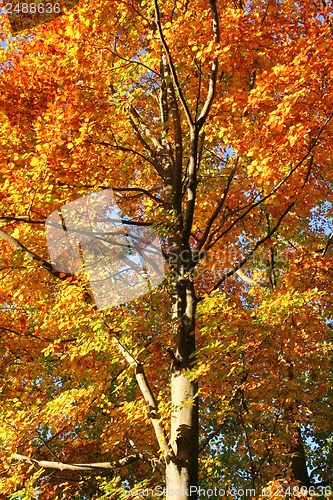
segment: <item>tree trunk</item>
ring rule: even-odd
[[[173,408],[171,419],[171,440],[170,444],[175,454],[175,459],[166,463],[166,499],[186,500],[189,496],[192,500],[197,498],[198,472],[198,380],[189,380],[187,371],[192,368],[195,361],[192,356],[195,351],[195,314],[197,302],[193,282],[189,276],[193,263],[191,249],[189,244],[195,204],[197,184],[196,172],[197,168],[199,127],[190,120],[190,154],[188,166],[188,178],[186,182],[186,210],[182,211],[183,193],[182,176],[183,154],[181,120],[173,83],[169,80],[172,72],[172,63],[168,61],[167,52],[162,62],[165,78],[165,84],[173,118],[175,146],[175,161],[170,163],[165,177],[163,193],[165,202],[171,205],[177,215],[177,225],[173,234],[169,236],[168,246],[169,254],[169,270],[175,278],[174,291],[172,297],[173,343],[173,361],[171,367],[171,396]]]
[[[198,399],[196,395],[198,390],[198,380],[191,381],[186,375],[186,371],[193,365],[194,359],[190,357],[195,350],[195,320],[196,298],[193,283],[188,279],[180,279],[177,284],[177,294],[174,304],[174,317],[182,318],[180,326],[176,327],[174,343],[174,351],[175,359],[171,368],[171,391],[172,403],[175,408],[171,417],[171,445],[176,456],[176,461],[168,463],[166,467],[166,478],[167,500],[173,498],[179,500],[188,498],[197,499],[198,465]]]
[[[306,460],[300,428],[296,427],[289,450],[290,454],[290,467],[292,471],[292,475],[294,479],[300,481],[300,487],[305,486],[303,487],[310,488],[310,480],[306,464]]]
[[[291,401],[284,409],[284,414],[287,424],[287,430],[289,431],[288,448],[287,452],[290,457],[290,462],[289,466],[291,470],[293,479],[299,481],[299,486],[309,488],[310,486],[310,480],[306,464],[306,459],[300,427],[296,423],[296,418],[298,410],[297,402],[294,395],[291,394]],[[279,354],[279,359],[281,366],[281,376],[286,385],[287,392],[288,383],[294,379],[294,372],[292,360],[286,358],[282,350]]]

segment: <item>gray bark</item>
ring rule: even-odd
[[[174,306],[179,308],[179,312],[184,310],[183,321],[175,336],[174,354],[176,359],[171,368],[171,391],[172,403],[175,407],[171,419],[171,445],[177,458],[176,462],[169,462],[166,467],[166,479],[167,499],[177,496],[177,499],[197,498],[196,491],[198,476],[198,399],[196,395],[198,390],[198,380],[191,380],[186,376],[186,372],[194,361],[190,356],[195,350],[194,322],[196,302],[193,284],[190,280],[179,280],[177,300]]]

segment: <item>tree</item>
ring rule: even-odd
[[[167,498],[233,497],[232,487],[237,487],[236,497],[286,495],[302,485],[304,494],[328,496],[332,482],[332,275],[331,266],[332,158],[332,8],[324,2],[200,1],[107,2],[81,3],[65,15],[10,38],[6,14],[1,19],[2,38],[8,41],[1,62],[1,283],[1,446],[2,464],[0,492],[8,498],[124,498],[141,488],[157,499],[165,486]],[[131,302],[100,311],[95,307],[87,276],[60,272],[50,264],[45,235],[45,221],[50,214],[70,202],[105,189],[112,189],[125,221],[157,230],[165,259],[166,278],[160,286]]]

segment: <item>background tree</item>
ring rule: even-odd
[[[6,14],[1,19],[1,32],[8,45],[1,57],[1,107],[0,111],[1,187],[0,271],[1,319],[1,494],[6,498],[121,498],[127,494],[123,489],[166,487],[168,499],[179,488],[178,498],[196,498],[195,486],[217,488],[210,497],[230,496],[232,486],[251,489],[247,496],[260,496],[264,487],[285,494],[289,485],[303,486],[309,494],[329,495],[332,478],[332,273],[331,269],[332,153],[332,8],[323,1],[253,2],[222,1],[110,2],[101,0],[80,4],[65,16],[10,38]],[[112,187],[125,220],[150,225],[159,232],[165,256],[167,276],[162,285],[134,301],[112,309],[96,311],[86,276],[74,276],[51,269],[45,237],[45,219],[55,210],[77,198]]]

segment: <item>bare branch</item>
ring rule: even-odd
[[[227,421],[228,417],[228,415],[226,415],[223,419],[221,424],[217,426],[215,430],[213,431],[200,443],[198,453],[200,454],[213,438],[214,438],[220,433]]]
[[[203,131],[200,137],[200,142],[198,156],[198,165],[197,169],[199,170],[201,164],[203,152],[204,146],[205,137],[206,135],[204,131]]]
[[[159,203],[166,203],[162,199],[153,195],[152,195],[150,190],[146,190],[141,188],[137,188],[133,187],[134,188],[112,188],[113,191],[118,192],[137,192],[141,193],[158,202]],[[122,222],[124,222],[123,219]],[[106,188],[109,189],[111,188]]]
[[[130,436],[126,435],[127,438],[135,453],[139,454],[140,458],[149,462],[151,465],[153,469],[153,473],[154,473],[156,469],[160,472],[163,478],[165,479],[165,473],[166,469],[165,464],[164,464],[158,459],[153,455],[145,452],[140,452],[133,440],[132,440]]]
[[[209,219],[204,231],[204,233],[197,247],[197,250],[200,250],[205,243],[208,237],[211,228],[214,222],[218,216],[222,209],[233,178],[235,174],[237,168],[238,162],[238,156],[236,155],[233,168],[232,169],[227,180],[221,199],[218,204],[212,215]]]
[[[159,152],[163,151],[164,149],[163,145],[162,144],[156,136],[152,134],[149,128],[144,121],[141,116],[136,109],[132,106],[130,106],[129,109],[131,113],[141,125],[143,128],[146,134],[151,140],[154,145]]]
[[[4,331],[5,332],[13,333],[13,334],[23,338],[32,338],[40,340],[47,342],[53,342],[54,339],[43,337],[28,333],[22,333],[15,330],[0,326],[0,330]],[[77,340],[77,338],[72,338],[68,339],[61,339],[60,342],[63,343],[68,343],[73,342]]]
[[[241,269],[237,269],[236,272],[236,273],[242,280],[251,285],[266,289],[267,287],[268,289],[267,285],[262,284],[259,282],[245,275],[243,271]]]
[[[276,287],[276,279],[274,265],[275,267],[274,256],[274,250],[271,242],[270,247],[270,265],[269,276],[271,287],[274,290]],[[265,214],[268,232],[270,232],[270,227],[269,216],[266,212]],[[306,179],[303,185],[303,188],[307,180],[307,179]]]
[[[90,144],[95,144],[102,145],[107,147],[111,147],[118,150],[125,152],[129,152],[138,156],[139,156],[146,161],[155,167],[156,167],[155,163],[151,160],[137,151],[132,148],[130,148],[116,144],[112,144],[105,141],[101,141],[93,142],[89,140],[90,141],[85,141]],[[145,145],[147,146],[146,142]]]
[[[137,126],[134,121],[130,116],[129,120],[133,130],[137,138],[143,147],[148,153],[152,160],[150,163],[152,164],[160,176],[164,179],[165,177],[165,172],[163,168],[161,166],[159,160],[158,155],[148,144],[144,139],[141,134]]]
[[[24,252],[30,260],[37,262],[39,264],[50,273],[54,276],[60,279],[65,279],[76,276],[73,274],[60,272],[55,270],[50,263],[29,250],[21,243],[16,239],[2,230],[0,228],[0,238],[6,241],[12,245],[18,250]]]
[[[220,39],[219,20],[216,3],[216,0],[209,0],[210,5],[212,13],[213,23],[213,30],[215,37],[215,43],[217,43],[221,40]]]
[[[202,127],[209,113],[215,95],[216,89],[216,84],[218,68],[218,58],[216,57],[213,62],[211,76],[210,78],[208,94],[204,105],[196,124],[200,130],[201,126]]]
[[[43,444],[49,451],[52,455],[57,461],[59,464],[60,460],[59,457],[58,457],[49,445],[43,438],[40,433],[38,429],[35,429],[36,433],[37,433],[39,438],[43,443]]]
[[[232,397],[230,398],[228,408],[228,412],[224,417],[221,423],[200,443],[199,448],[199,455],[213,438],[217,436],[221,431],[226,423],[229,415],[230,410],[233,408],[238,398],[241,391],[241,386],[239,386],[236,390]],[[242,385],[245,381],[248,375],[244,374],[241,380]]]
[[[195,206],[197,183],[197,170],[198,136],[199,133],[196,128],[190,130],[190,153],[188,173],[187,192],[187,197],[185,217],[185,221],[182,241],[184,245],[187,245],[190,237],[193,220]]]
[[[173,123],[175,147],[175,159],[172,163],[173,168],[172,191],[174,197],[172,201],[175,209],[179,212],[181,211],[181,191],[182,187],[181,185],[182,169],[183,155],[182,134],[180,113],[178,103],[170,74],[170,68],[165,54],[163,54],[162,59],[163,76],[166,83],[166,89],[170,102],[170,107],[172,115]]]
[[[322,253],[323,258],[326,254],[330,246],[333,242],[333,231],[328,239],[326,246],[322,249],[317,250],[317,254],[319,252],[323,252]]]
[[[211,290],[209,290],[209,294],[218,289],[225,280],[233,275],[246,264],[254,253],[264,242],[268,240],[271,236],[279,227],[281,223],[284,218],[289,212],[291,208],[295,205],[295,202],[292,202],[283,213],[278,220],[277,224],[274,227],[266,236],[259,240],[251,251],[244,257],[240,263],[231,270],[213,286]],[[202,297],[197,300],[200,301],[204,299]]]
[[[195,122],[197,122],[198,112],[199,108],[199,104],[201,92],[202,70],[201,72],[201,60],[200,62],[200,66],[198,66],[198,65],[195,58],[197,57],[195,55],[194,57],[194,61],[198,69],[199,73],[198,91],[196,100],[195,115]]]
[[[260,24],[261,26],[262,27],[266,19],[267,14],[269,6],[269,0],[267,2],[265,11],[262,19]]]
[[[13,457],[15,459],[23,462],[30,465],[34,465],[46,469],[54,469],[76,471],[80,472],[97,470],[101,469],[108,470],[116,470],[126,466],[140,459],[140,455],[136,453],[128,456],[116,461],[108,462],[95,463],[79,464],[68,464],[60,462],[47,461],[43,460],[38,460],[33,458],[18,454],[14,454]]]
[[[224,231],[209,245],[205,249],[207,252],[219,240],[226,234],[241,220],[250,212],[256,207],[265,201],[278,191],[279,189],[289,178],[297,169],[300,165],[301,166],[308,157],[316,145],[321,134],[333,116],[333,112],[327,119],[319,131],[316,137],[313,141],[308,150],[303,157],[277,185],[265,196],[253,204],[241,215],[233,222],[232,222],[228,228]],[[309,168],[306,177],[306,181],[301,188],[303,189],[309,177]]]
[[[311,171],[314,159],[314,158],[313,154],[310,158],[310,160],[307,174],[306,175],[302,188],[303,189],[309,178]]]
[[[177,75],[171,56],[169,48],[166,42],[162,31],[160,13],[158,5],[157,0],[153,0],[154,7],[155,11],[156,24],[161,42],[165,52],[170,70],[177,90],[178,95],[183,107],[189,124],[192,129],[194,125],[193,120],[186,102],[181,88],[178,79]]]
[[[200,115],[196,123],[196,125],[200,131],[200,129],[203,125],[209,113],[215,95],[218,69],[218,56],[216,56],[213,61],[210,79],[209,84],[209,88],[207,97],[204,105]],[[219,19],[216,4],[216,0],[210,0],[210,5],[212,14],[213,22],[213,30],[215,37],[215,43],[218,43],[220,40],[219,23]]]
[[[129,63],[123,66],[129,66],[134,64],[138,66],[140,66],[144,68],[150,72],[155,74],[158,77],[162,76],[155,70],[156,69],[150,67],[139,61],[131,59],[128,59],[120,55],[118,52],[114,51],[108,47],[104,47],[104,49],[108,51],[112,54],[119,58],[119,59]],[[116,68],[111,68],[110,72],[111,71],[119,70],[119,66]],[[150,21],[144,18],[142,19],[144,19],[148,22]],[[140,15],[140,14],[137,10],[136,12]]]
[[[41,221],[35,221],[31,220],[28,216],[11,216],[2,216],[1,215],[0,220],[2,220],[10,222],[24,222],[32,224],[44,224],[45,222],[45,220]]]
[[[176,459],[174,452],[168,441],[166,432],[160,421],[160,416],[158,412],[158,405],[147,381],[144,370],[143,365],[130,354],[118,338],[114,334],[113,338],[118,347],[121,351],[126,361],[133,367],[138,384],[142,394],[149,408],[149,416],[155,431],[156,436],[160,447],[164,452],[167,461],[168,460],[175,461]],[[105,325],[110,328],[106,322]]]

